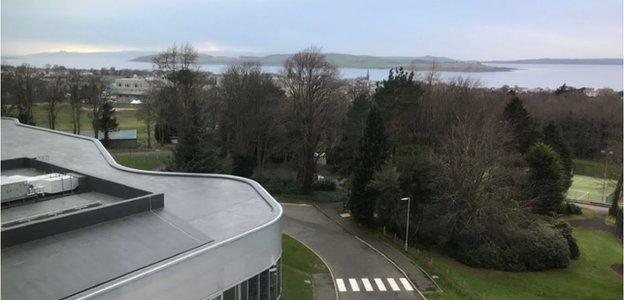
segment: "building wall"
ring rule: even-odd
[[[121,78],[113,81],[110,86],[110,93],[114,95],[145,95],[149,89],[150,86],[146,79],[140,78]]]
[[[219,245],[207,245],[205,250],[198,249],[200,253],[194,255],[186,253],[180,256],[192,255],[191,257],[184,258],[175,263],[171,259],[149,269],[156,268],[150,274],[141,275],[139,271],[97,288],[92,289],[76,296],[80,299],[96,298],[101,299],[212,299],[234,287],[278,264],[282,254],[281,243],[281,219],[275,222],[235,240],[226,241]],[[279,291],[281,291],[281,280],[279,280]],[[226,300],[232,293],[227,293]]]

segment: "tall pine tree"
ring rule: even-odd
[[[348,111],[342,124],[341,136],[338,144],[333,150],[332,160],[336,173],[342,176],[346,177],[352,174],[357,164],[355,153],[357,153],[360,139],[361,139],[365,128],[366,120],[371,104],[368,94],[360,93],[355,98],[351,106]]]
[[[101,113],[99,119],[96,120],[98,129],[104,133],[103,141],[103,145],[108,148],[111,144],[109,134],[111,131],[115,131],[118,127],[118,123],[114,115],[115,111],[111,102],[107,101],[102,104],[100,109]]]
[[[562,183],[565,191],[568,190],[572,183],[572,173],[573,163],[571,155],[571,151],[569,146],[564,139],[558,126],[554,122],[550,122],[543,128],[543,139],[544,143],[552,147],[558,154],[560,158],[560,161],[564,171],[563,174]]]
[[[351,194],[350,204],[351,212],[356,220],[368,226],[374,226],[375,194],[368,186],[375,172],[381,170],[384,164],[390,156],[391,146],[380,113],[376,106],[372,106],[367,117],[364,134],[360,141],[357,156],[357,165],[355,169]]]
[[[529,167],[528,188],[529,195],[534,202],[535,211],[540,214],[549,215],[559,211],[565,198],[565,191],[562,183],[563,171],[558,154],[549,146],[539,141],[526,152],[525,158]]]
[[[402,68],[390,69],[388,79],[381,82],[376,89],[374,96],[374,102],[378,107],[390,139],[395,145],[407,145],[417,143],[419,136],[414,134],[418,125],[418,114],[419,108],[424,91],[419,81],[414,80],[415,72],[408,72]]]
[[[179,129],[179,140],[173,152],[174,156],[169,169],[176,171],[196,173],[214,173],[223,171],[222,167],[217,155],[217,150],[213,144],[212,137],[206,118],[206,113],[202,104],[199,99],[190,99]]]
[[[514,139],[517,149],[521,153],[525,153],[534,144],[541,139],[541,133],[537,128],[536,123],[533,119],[530,114],[525,108],[520,98],[514,94],[511,100],[504,109],[504,118],[511,124],[514,135]]]

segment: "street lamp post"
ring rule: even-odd
[[[405,197],[400,199],[402,201],[407,201],[408,203],[407,208],[406,227],[405,242],[404,247],[404,251],[407,252],[408,250],[408,244],[409,230],[409,226],[410,208],[411,198],[409,197]]]
[[[602,198],[603,202],[606,202],[606,188],[607,180],[608,162],[608,158],[610,155],[614,155],[612,151],[601,150],[601,154],[605,155],[605,166],[603,176],[603,189]]]

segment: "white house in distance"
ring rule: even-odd
[[[130,102],[144,96],[148,93],[150,86],[149,80],[146,78],[142,78],[135,75],[131,78],[120,78],[113,80],[109,87],[110,93],[116,100],[123,102]]]

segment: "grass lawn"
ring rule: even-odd
[[[583,201],[603,202],[603,178],[592,177],[581,175],[574,175],[572,185],[568,191],[567,198]],[[607,203],[608,201],[608,196],[612,193],[615,188],[616,182],[615,180],[607,180],[606,191]]]
[[[320,259],[308,248],[296,240],[286,235],[282,235],[283,261],[282,265],[283,271],[282,277],[283,279],[283,299],[289,300],[290,299],[312,299],[313,295],[312,282],[312,275],[328,273],[328,269]]]
[[[600,161],[586,160],[578,159],[574,159],[574,174],[583,175],[593,177],[603,178],[604,174],[605,163],[604,160]],[[613,179],[617,179],[619,175],[620,170],[620,166],[610,162],[609,166],[608,164],[607,178]]]
[[[118,129],[137,129],[137,140],[140,145],[141,146],[145,147],[147,142],[147,130],[145,125],[142,121],[138,120],[136,115],[137,111],[137,107],[116,107],[116,111],[115,115],[119,125]],[[73,132],[71,109],[69,103],[62,103],[58,105],[58,114],[55,129],[60,131]],[[36,126],[48,128],[47,103],[36,103],[33,109],[33,113]],[[80,120],[81,131],[92,131],[91,119],[89,117],[90,111],[85,108],[82,112]]]
[[[121,165],[132,168],[143,170],[157,170],[161,169],[166,166],[171,157],[171,153],[153,154],[144,155],[140,154],[113,154],[114,159]]]
[[[581,255],[578,260],[574,260],[568,268],[541,272],[508,272],[471,268],[435,251],[411,249],[409,255],[422,267],[432,275],[439,276],[437,281],[445,293],[427,295],[428,299],[464,299],[468,298],[477,299],[621,299],[622,291],[622,277],[611,269],[611,265],[615,263],[622,263],[622,246],[616,239],[612,233],[596,230],[575,228],[574,234],[579,244]],[[396,247],[402,247],[397,242]]]

